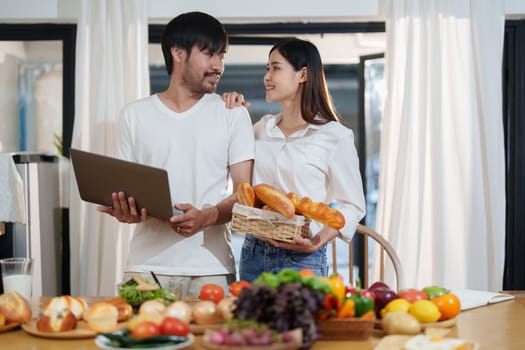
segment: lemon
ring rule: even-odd
[[[380,312],[381,317],[384,317],[387,313],[392,312],[406,312],[408,313],[410,308],[412,304],[406,300],[404,299],[398,298],[400,299],[395,299],[390,301]]]
[[[440,311],[436,304],[429,300],[419,300],[412,304],[408,312],[413,315],[416,319],[422,323],[427,323],[434,322],[438,321],[441,315]]]

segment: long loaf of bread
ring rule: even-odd
[[[253,187],[255,196],[270,207],[277,212],[290,219],[294,217],[295,213],[295,207],[291,200],[286,196],[286,194],[270,185],[266,184],[259,184]]]
[[[291,200],[295,207],[296,213],[303,215],[332,228],[338,230],[344,227],[345,223],[345,218],[338,210],[331,208],[323,202],[314,202],[308,197],[299,198],[295,193],[288,193],[287,197]]]
[[[254,191],[252,187],[249,183],[245,182],[243,182],[238,186],[237,193],[237,201],[239,204],[251,207],[254,207],[255,201],[255,195]]]

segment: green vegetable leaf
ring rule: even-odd
[[[162,347],[170,345],[174,345],[182,343],[188,340],[188,337],[165,335],[161,335],[153,337],[138,339],[134,338],[130,335],[129,330],[126,329],[121,332],[107,333],[102,333],[101,335],[108,339],[113,347],[132,348],[143,348]]]

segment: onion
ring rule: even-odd
[[[224,320],[227,321],[233,318],[233,309],[234,311],[235,307],[234,301],[238,298],[231,296],[225,296],[217,305],[217,307]]]
[[[199,301],[193,306],[192,315],[194,320],[196,324],[204,325],[215,324],[222,322],[222,316],[217,308],[216,304],[211,301]]]
[[[139,314],[145,313],[156,314],[162,314],[166,308],[166,307],[161,301],[157,299],[152,299],[154,300],[148,300],[142,303],[139,309]]]
[[[164,317],[173,317],[190,324],[192,313],[191,307],[185,302],[181,301],[177,301],[172,303],[165,309],[164,313]]]

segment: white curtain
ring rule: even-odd
[[[443,285],[450,288],[466,288],[495,291],[502,289],[505,233],[505,177],[501,76],[504,24],[504,2],[497,0],[388,0],[387,5],[387,35],[386,66],[387,97],[382,128],[378,210],[376,227],[393,245],[400,257],[404,271],[403,286],[419,288],[433,284]]]
[[[75,120],[72,147],[102,154],[114,155],[116,150],[115,135],[119,112],[126,103],[149,95],[147,8],[147,0],[83,0],[77,35],[76,65]],[[133,225],[119,224],[114,219],[96,211],[95,205],[81,201],[75,180],[72,175],[70,193],[71,292],[74,295],[115,295],[116,285],[121,279]]]

